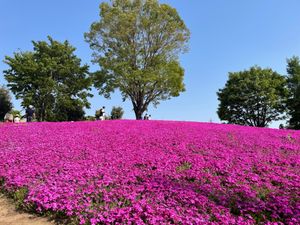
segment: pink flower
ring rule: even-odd
[[[0,182],[4,180],[4,187],[18,196],[23,196],[25,204],[36,205],[41,212],[48,209],[65,213],[69,216],[76,216],[81,224],[169,224],[173,223],[190,224],[256,224],[255,218],[259,218],[264,224],[274,224],[273,219],[279,224],[300,224],[299,204],[300,177],[299,173],[300,155],[300,133],[296,131],[254,128],[238,126],[188,122],[150,121],[118,121],[65,123],[33,123],[26,126],[16,126],[4,125],[0,127]],[[294,138],[290,142],[287,135]]]

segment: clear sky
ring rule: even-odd
[[[300,56],[300,0],[251,0],[247,1],[235,0],[161,0],[176,8],[191,32],[190,51],[179,58],[185,70],[185,79],[186,91],[176,98],[163,102],[156,108],[150,107],[149,111],[153,119],[197,121],[208,122],[206,121],[220,122],[216,113],[218,103],[216,92],[224,86],[229,72],[244,70],[254,65],[271,68],[282,74],[286,74],[286,59],[294,55]],[[76,55],[82,59],[82,63],[90,64],[91,71],[97,70],[97,65],[91,65],[91,51],[88,45],[84,40],[83,34],[88,31],[91,23],[99,19],[99,0],[53,0],[49,1],[33,0],[0,0],[0,84],[5,84],[2,71],[8,67],[3,63],[4,55],[11,55],[19,49],[23,51],[32,49],[31,40],[46,40],[47,34],[60,41],[69,40],[71,44],[77,48]],[[91,109],[86,110],[87,115],[94,115],[95,111],[104,104],[109,112],[113,106],[122,106],[125,111],[125,118],[131,119],[135,117],[130,101],[122,102],[120,95],[116,92],[109,101],[98,95],[96,90],[93,90],[94,97],[90,100],[91,104]],[[14,100],[15,108],[20,109],[19,101]]]

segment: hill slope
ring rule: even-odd
[[[67,218],[75,223],[87,224],[107,223],[166,224],[246,224],[279,222],[294,224],[300,223],[300,167],[300,133],[295,131],[255,128],[205,123],[149,121],[121,121],[82,122],[74,123],[36,123],[0,126],[0,178],[6,191],[12,193],[21,193],[15,197],[23,207],[54,214]]]

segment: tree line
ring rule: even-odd
[[[281,75],[269,68],[263,68],[256,66],[252,67],[248,70],[229,73],[229,77],[223,89],[219,89],[217,93],[219,102],[220,101],[217,113],[220,119],[228,123],[260,127],[267,127],[271,122],[286,119],[287,121],[286,128],[296,129],[300,129],[300,58],[295,56],[287,60],[287,75]]]
[[[13,53],[13,56],[6,56],[4,60],[8,67],[3,73],[9,88],[18,100],[19,98],[23,107],[34,105],[36,109],[36,116],[39,121],[59,121],[80,120],[84,114],[84,108],[90,108],[88,98],[93,96],[90,92],[92,85],[98,90],[100,94],[109,99],[111,93],[118,89],[121,93],[123,100],[130,99],[137,119],[141,119],[143,114],[151,103],[156,106],[161,101],[175,97],[185,90],[183,82],[184,70],[180,65],[178,58],[180,54],[187,51],[187,44],[190,36],[190,32],[174,8],[166,4],[161,4],[156,0],[114,0],[109,3],[105,2],[100,4],[100,19],[92,24],[89,31],[84,34],[85,40],[93,51],[93,63],[98,64],[101,69],[95,72],[90,72],[87,64],[82,65],[81,60],[75,53],[75,48],[68,41],[60,42],[49,36],[47,41],[32,41],[33,50],[24,52],[20,51]]]

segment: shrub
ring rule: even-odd
[[[113,120],[120,119],[122,119],[124,112],[122,108],[123,107],[115,107],[115,105],[112,109],[110,118]]]

